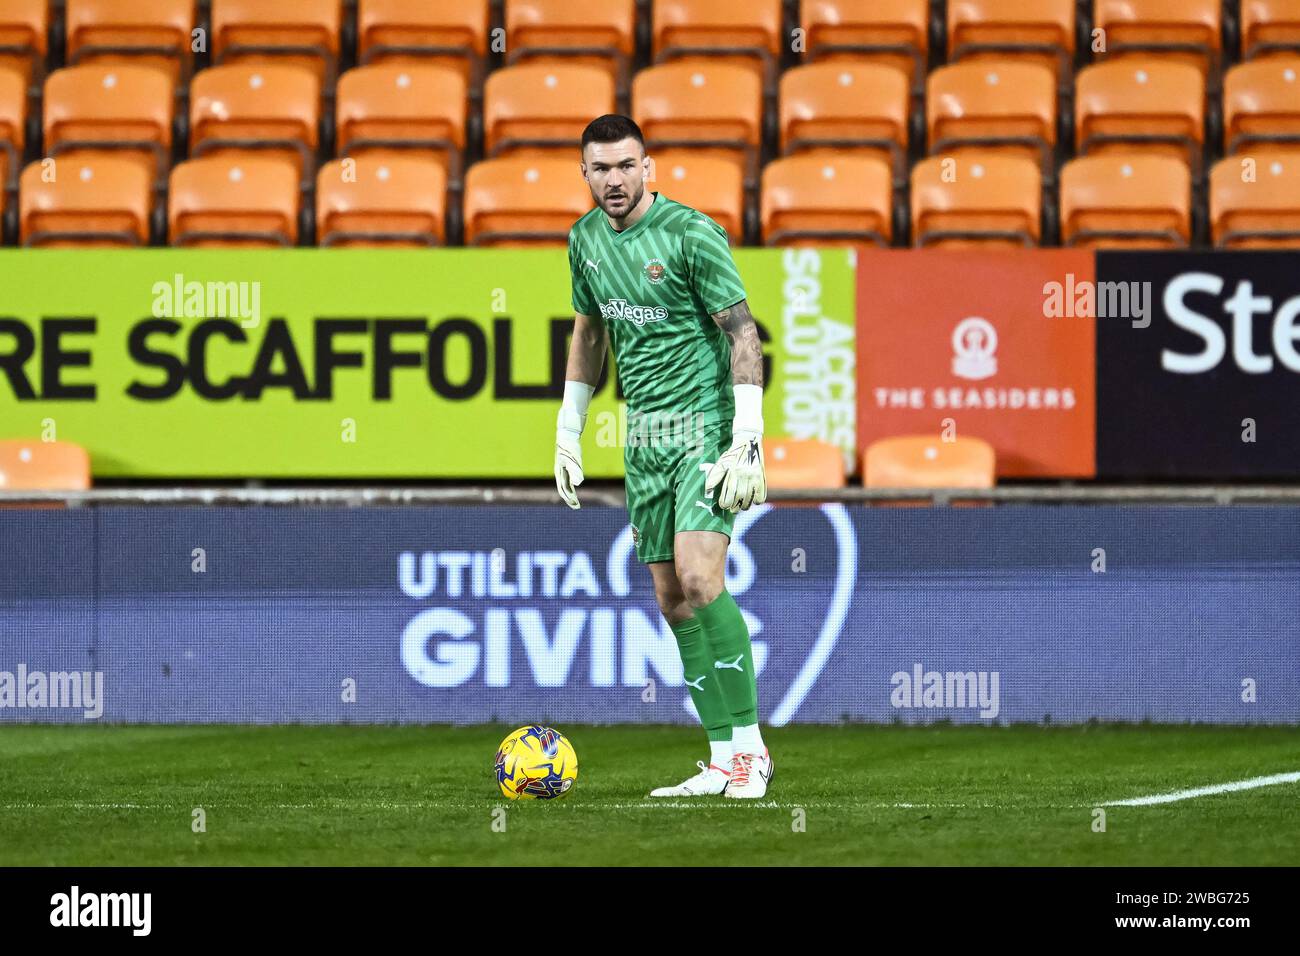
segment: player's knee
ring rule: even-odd
[[[681,591],[675,588],[656,588],[656,599],[662,614],[670,624],[676,624],[691,616],[692,611],[691,606]]]
[[[688,570],[684,572],[679,571],[679,581],[687,601],[692,607],[701,607],[712,602],[722,592],[722,582],[707,572]]]

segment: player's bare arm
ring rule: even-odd
[[[608,347],[608,330],[601,318],[575,313],[573,334],[570,346],[566,369],[566,381],[577,381],[595,387],[603,367]]]
[[[731,344],[733,384],[763,386],[763,373],[762,350],[757,326],[748,305],[747,300],[742,300],[734,305],[713,314],[712,319],[727,336]]]
[[[718,506],[734,513],[764,502],[767,496],[762,445],[763,426],[761,409],[763,376],[762,351],[757,326],[745,299],[733,305],[711,315],[713,320],[728,337],[731,347],[731,366],[736,405],[731,446],[712,467],[706,479],[706,490],[712,493],[716,488]]]

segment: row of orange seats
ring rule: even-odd
[[[1152,149],[1183,156],[1199,177],[1205,126],[1205,95],[1202,77],[1187,64],[1124,59],[1091,66],[1079,73],[1073,103],[1079,154]],[[940,68],[927,77],[927,140],[931,153],[996,146],[1034,158],[1051,180],[1057,139],[1057,97],[1051,72],[1039,64],[999,60],[962,63]],[[339,156],[376,148],[420,151],[441,163],[457,189],[466,145],[466,88],[459,74],[436,65],[368,65],[348,71],[339,81],[335,118]],[[308,69],[285,63],[223,65],[203,71],[193,79],[188,120],[190,156],[227,147],[285,150],[309,183],[320,144],[320,82]],[[783,155],[824,146],[874,151],[889,159],[901,184],[908,145],[908,96],[905,77],[892,67],[871,63],[819,63],[789,70],[780,80],[780,147]],[[161,178],[173,152],[173,86],[158,70],[131,64],[66,67],[50,76],[45,85],[42,116],[46,155],[89,146],[135,149]],[[741,66],[682,62],[642,70],[633,87],[633,113],[652,145],[707,147],[742,164],[752,185],[763,131],[763,103],[758,81]],[[537,147],[571,151],[588,119],[615,110],[613,83],[596,67],[551,64],[508,67],[489,77],[484,104],[484,147],[489,157]],[[1300,55],[1242,63],[1229,71],[1225,81],[1223,151],[1300,148]],[[25,148],[27,98],[18,74],[0,67],[0,183]]]
[[[991,444],[972,436],[940,441],[924,435],[887,438],[872,443],[862,455],[862,474],[867,488],[991,488],[995,480],[995,454]],[[74,443],[0,439],[0,488],[11,491],[78,491],[90,489],[92,478],[90,458],[84,448]],[[839,488],[848,484],[843,452],[839,448],[819,440],[770,437],[763,440],[768,482],[772,489]]]
[[[398,155],[330,161],[317,174],[314,235],[300,235],[302,200],[297,168],[286,158],[256,155],[215,155],[180,163],[171,171],[167,203],[167,240],[174,246],[287,246],[315,240],[321,245],[440,245],[446,238],[445,174],[436,163]],[[1033,246],[1043,243],[1043,192],[1039,169],[1025,157],[973,153],[931,157],[912,168],[909,215],[902,222],[916,246]],[[1122,154],[1077,158],[1064,166],[1060,185],[1061,242],[1082,247],[1187,247],[1193,238],[1192,188],[1187,166],[1172,157]],[[901,214],[888,165],[877,157],[811,153],[774,161],[765,168],[761,196],[763,241],[770,245],[893,243]],[[147,244],[151,238],[152,182],[142,165],[111,153],[30,165],[23,174],[20,195],[21,240],[25,245]],[[467,245],[563,245],[571,224],[590,208],[590,196],[572,161],[545,157],[507,157],[475,163],[467,175],[464,212]],[[1300,247],[1300,152],[1258,159],[1226,158],[1210,176],[1209,215],[1212,240],[1220,247]],[[684,153],[658,155],[655,188],[712,215],[735,237],[743,210],[743,187],[734,164]]]
[[[355,22],[357,61],[419,52],[453,56],[471,67],[485,60],[490,50],[492,15],[490,0],[298,0],[209,0],[212,60],[291,48],[315,59],[325,73],[339,61],[345,24]],[[567,50],[625,69],[636,51],[638,7],[649,6],[651,55],[654,59],[700,51],[740,54],[772,65],[786,47],[782,0],[656,0],[651,4],[614,0],[590,7],[565,0],[504,0],[501,17],[509,58]],[[910,71],[923,68],[930,53],[932,11],[944,12],[948,60],[1019,46],[1052,62],[1075,56],[1077,27],[1076,0],[963,0],[934,4],[927,0],[802,0],[798,6],[799,40],[808,56],[849,51],[891,56]],[[1107,54],[1162,49],[1212,69],[1221,58],[1227,22],[1238,36],[1241,58],[1297,44],[1300,12],[1295,0],[1084,0],[1091,26],[1105,35]],[[198,23],[195,0],[65,0],[68,62],[133,45],[150,48],[177,66],[189,61],[191,32]],[[7,55],[30,46],[32,59],[45,57],[52,8],[48,0],[0,0],[0,30],[17,41],[4,43]]]

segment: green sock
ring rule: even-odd
[[[713,658],[698,617],[693,617],[671,626],[676,638],[683,665],[685,680],[690,690],[691,698],[710,741],[730,741],[732,734],[731,716],[713,666]]]
[[[695,615],[702,626],[712,657],[711,665],[728,709],[732,726],[749,726],[757,723],[757,705],[756,678],[749,633],[741,611],[731,595],[724,589],[716,599],[707,605],[695,609]]]

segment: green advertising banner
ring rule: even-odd
[[[88,448],[96,477],[185,478],[526,478],[552,475],[554,430],[572,322],[565,250],[0,250],[0,437],[71,441]],[[852,251],[736,250],[736,258],[770,358],[765,413],[768,434],[825,438],[853,454],[855,383]],[[592,403],[583,449],[588,476],[620,477],[626,412],[610,373]]]

